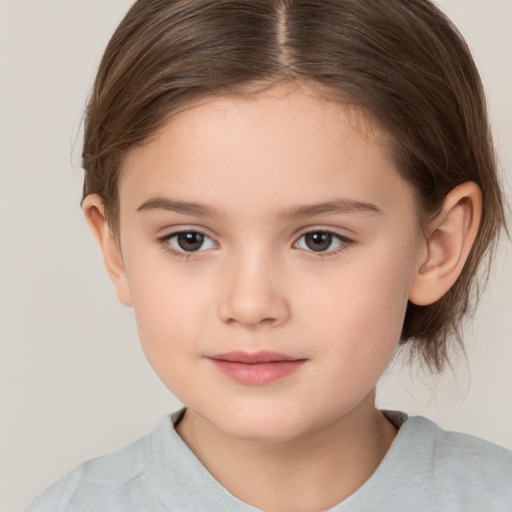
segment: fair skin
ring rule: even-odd
[[[424,306],[438,300],[458,278],[475,237],[481,212],[480,190],[472,182],[461,185],[447,197],[442,213],[431,223],[427,240],[418,228],[412,189],[398,174],[376,129],[370,129],[363,116],[351,109],[322,100],[307,88],[280,86],[251,99],[215,98],[175,115],[145,147],[133,150],[125,163],[120,181],[120,240],[114,239],[105,221],[101,197],[89,195],[83,205],[90,226],[101,247],[107,269],[122,303],[134,308],[141,342],[148,360],[164,383],[189,409],[176,430],[213,476],[236,497],[260,509],[275,512],[311,512],[329,509],[357,490],[374,472],[395,438],[396,430],[375,407],[375,387],[396,349],[408,300]],[[275,377],[274,370],[256,372],[255,365],[242,364],[242,382],[223,370],[214,357],[240,351],[249,356],[264,351],[281,354],[294,361],[292,370]],[[268,367],[289,368],[274,361]]]

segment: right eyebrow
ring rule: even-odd
[[[223,216],[221,212],[210,205],[199,203],[183,201],[158,196],[154,196],[147,200],[138,207],[136,211],[147,211],[157,209],[165,210],[187,215],[200,216],[210,216],[219,217]]]

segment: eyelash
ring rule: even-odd
[[[309,234],[327,234],[338,240],[341,245],[336,249],[324,252],[305,251],[319,258],[325,259],[337,256],[354,244],[354,241],[340,234],[324,229],[311,229],[301,233],[296,242],[294,242],[293,247],[297,248],[298,242],[305,236]],[[173,232],[157,239],[157,241],[165,251],[171,253],[175,257],[181,260],[187,260],[196,256],[203,251],[189,251],[191,252],[180,251],[172,248],[169,241],[181,234],[188,234],[192,233],[201,235],[208,239],[212,240],[210,236],[199,230],[191,229],[189,230],[181,230]]]

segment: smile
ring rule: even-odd
[[[306,359],[299,359],[281,354],[269,352],[259,352],[255,353],[239,352],[231,352],[208,357],[214,364],[224,375],[238,383],[249,385],[264,385],[272,383],[282,379],[298,370],[306,361]]]

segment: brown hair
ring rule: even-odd
[[[448,18],[427,0],[138,0],[126,15],[109,42],[101,62],[86,114],[83,159],[85,173],[84,196],[94,193],[101,195],[112,232],[119,236],[117,185],[124,158],[130,150],[145,143],[170,116],[196,101],[213,96],[255,94],[281,82],[297,80],[308,85],[330,99],[362,108],[391,137],[391,149],[399,172],[416,189],[419,217],[423,222],[437,214],[448,192],[463,182],[474,181],[482,188],[484,209],[479,235],[459,279],[443,298],[430,306],[408,305],[401,342],[409,342],[431,369],[441,370],[447,357],[447,340],[454,339],[461,343],[460,323],[478,294],[477,269],[487,253],[491,256],[501,228],[505,226],[504,210],[480,77],[464,40]]]

